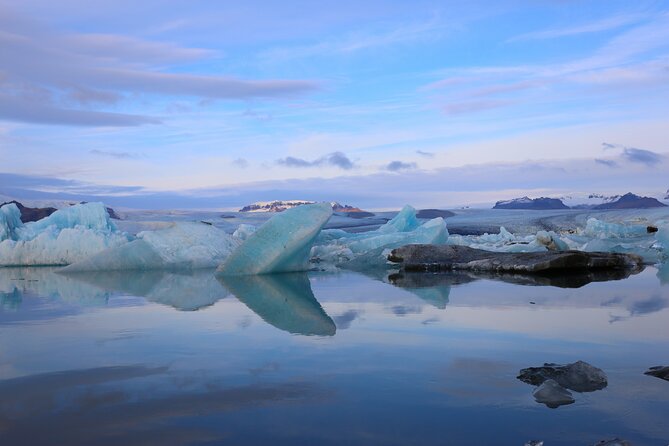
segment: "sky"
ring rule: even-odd
[[[663,197],[669,185],[669,1],[397,1],[193,1],[0,0],[0,195],[29,199],[45,198],[99,200],[126,208],[235,208],[257,200],[294,199],[339,201],[369,209],[394,209],[408,203],[418,206],[450,207],[487,204],[514,197],[627,192]]]

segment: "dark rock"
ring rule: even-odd
[[[345,211],[347,212],[337,211],[339,212],[335,212],[335,215],[357,219],[372,217],[376,216],[375,215],[374,213],[365,211]]]
[[[582,361],[577,362],[565,365],[560,365],[551,363],[547,363],[540,367],[533,367],[522,369],[517,378],[526,383],[534,385],[540,385],[549,380],[553,380],[562,387],[579,392],[590,392],[603,389],[608,384],[606,375],[602,370],[587,363]]]
[[[556,251],[513,253],[493,252],[462,246],[417,244],[404,246],[393,250],[388,257],[389,261],[402,264],[402,268],[407,271],[435,271],[462,270],[523,273],[528,274],[558,272],[600,270],[613,270],[617,269],[628,270],[640,269],[643,264],[642,258],[633,254],[569,251]]]
[[[538,210],[569,209],[560,199],[544,197],[533,199],[528,198],[530,197],[523,197],[510,200],[496,202],[493,209]]]
[[[416,217],[422,219],[431,219],[440,217],[444,219],[450,217],[457,215],[452,212],[447,210],[433,209],[422,209],[417,212]]]
[[[642,197],[631,193],[627,193],[615,201],[609,203],[605,203],[595,206],[594,209],[602,210],[609,209],[640,209],[662,207],[666,207],[667,205],[662,203],[656,199],[651,197]]]
[[[602,440],[597,443],[596,443],[592,446],[632,446],[632,443],[628,442],[628,441],[617,438],[615,438],[611,440]]]
[[[221,218],[228,219],[232,219],[237,217],[234,215],[227,214],[223,214],[219,217]]]
[[[575,401],[571,393],[566,389],[561,386],[555,381],[551,379],[548,379],[541,384],[533,393],[535,400],[540,403],[544,404],[550,408],[556,408],[560,406],[574,403]]]
[[[646,227],[647,233],[654,233],[658,232],[658,228],[654,226],[650,226],[650,225]]]
[[[199,222],[202,223],[206,225],[213,226],[213,223],[202,220]]]
[[[669,381],[669,366],[653,366],[655,367],[650,367],[648,371],[644,372],[645,375],[653,376],[661,379]]]
[[[21,213],[21,221],[24,223],[35,221],[37,221],[43,218],[47,217],[58,209],[52,207],[40,208],[33,208],[27,207],[17,201],[10,201],[10,202],[1,203],[0,207],[12,203],[16,205]]]

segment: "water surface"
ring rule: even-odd
[[[294,274],[217,280],[211,270],[183,274],[162,272],[60,275],[47,268],[0,269],[0,444],[16,445],[132,445],[171,444],[402,445],[521,445],[530,440],[543,440],[545,445],[591,445],[602,439],[623,438],[635,445],[666,445],[669,440],[669,382],[642,374],[649,366],[669,364],[669,288],[665,271],[649,268],[624,280],[603,281],[606,277],[562,279],[495,278],[460,274],[431,276],[390,275],[383,271],[362,274],[353,272]],[[566,363],[581,359],[604,370],[609,378],[606,389],[588,393],[574,393],[576,403],[552,409],[533,401],[533,387],[516,379],[519,369],[549,362]]]

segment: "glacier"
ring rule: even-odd
[[[309,255],[312,245],[324,226],[332,215],[332,206],[328,203],[302,205],[282,212],[274,216],[255,231],[217,268],[217,275],[249,275],[279,272],[304,271],[308,269]]]
[[[102,203],[86,203],[59,210],[48,217],[35,222],[21,223],[19,210],[13,203],[0,207],[0,266],[29,266],[66,265],[81,260],[108,248],[122,245],[128,242],[129,236],[116,228]]]
[[[67,273],[86,271],[151,270],[160,269],[184,269],[215,268],[235,249],[242,244],[241,240],[211,225],[197,222],[176,222],[165,228],[154,231],[144,231],[137,234],[136,239],[120,246],[116,246],[98,253],[90,257],[63,268],[60,272]]]

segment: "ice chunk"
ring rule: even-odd
[[[16,239],[16,229],[22,225],[20,210],[14,203],[11,203],[0,207],[0,241],[11,239]]]
[[[589,218],[586,223],[586,226],[583,232],[585,235],[601,239],[616,238],[622,238],[644,236],[648,234],[646,225],[627,225],[615,223],[609,223],[593,218]]]
[[[255,232],[257,228],[253,225],[247,224],[240,224],[236,230],[234,231],[233,236],[241,240],[245,240],[249,238],[251,234]]]
[[[575,401],[571,393],[566,389],[561,386],[555,381],[551,379],[548,379],[541,384],[538,388],[534,390],[533,395],[536,401],[545,405],[550,408],[556,408],[560,406],[574,403]]]
[[[417,218],[415,208],[409,205],[405,205],[401,211],[392,219],[378,229],[378,232],[382,233],[405,232],[411,231],[419,227],[420,223]]]
[[[659,226],[658,230],[655,234],[655,236],[658,246],[669,254],[669,223]]]
[[[386,251],[408,244],[442,244],[446,242],[449,236],[445,221],[440,217],[430,220],[414,228],[415,210],[407,205],[400,214],[386,225],[375,231],[354,234],[338,230],[329,230],[323,231],[311,253],[313,262],[340,265],[344,265],[348,268],[356,269],[372,267],[385,264],[387,256]]]
[[[325,312],[314,296],[306,273],[292,273],[277,275],[233,276],[219,276],[219,279],[230,292],[266,322],[281,330],[291,333],[307,335],[332,336],[336,333],[336,326],[334,322]]]
[[[13,204],[3,206],[0,211],[0,266],[55,265],[66,265],[81,260],[105,249],[127,243],[129,236],[118,231],[110,219],[104,206],[100,203],[86,203],[56,211],[50,216],[35,222],[21,223],[18,208]]]
[[[259,228],[219,266],[217,273],[223,275],[263,274],[277,272],[303,271],[308,269],[309,254],[315,239],[332,214],[332,206],[328,203],[320,203],[300,206],[287,210],[274,216]]]
[[[242,243],[241,241],[213,226],[201,223],[181,222],[183,223],[172,223],[170,227],[155,231],[145,231],[138,234],[137,239],[123,245],[99,253],[91,257],[62,269],[61,272],[128,270],[177,269],[214,268]]]
[[[569,244],[553,231],[540,231],[533,235],[521,235],[513,234],[508,231],[502,225],[499,234],[490,234],[486,233],[478,236],[451,236],[449,243],[455,245],[466,246],[477,249],[498,252],[540,252],[548,250],[555,251],[561,251],[570,249]]]

